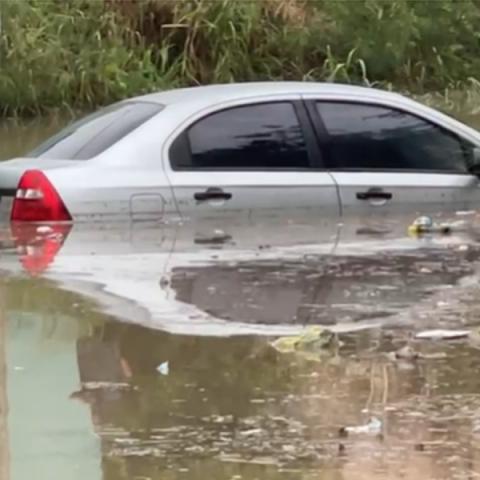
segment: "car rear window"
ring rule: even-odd
[[[66,127],[58,133],[47,140],[26,156],[26,157],[74,160],[87,160],[103,152],[163,109],[162,105],[153,103],[141,102],[126,102],[112,105],[88,116]]]

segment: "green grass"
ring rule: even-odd
[[[0,115],[33,115],[54,110],[85,110],[129,96],[171,87],[219,82],[282,79],[331,81],[353,83],[443,97],[447,106],[452,100],[451,91],[468,90],[478,106],[480,71],[480,34],[477,28],[480,20],[480,6],[477,0],[437,0],[425,1],[391,0],[134,0],[5,0],[0,3],[2,22],[0,37]]]

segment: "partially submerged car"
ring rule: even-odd
[[[0,208],[12,221],[33,222],[90,221],[111,219],[156,220],[169,215],[200,216],[240,210],[272,210],[281,213],[288,209],[308,209],[335,217],[347,213],[442,210],[447,211],[475,208],[480,202],[479,180],[476,175],[480,170],[480,133],[448,116],[400,95],[374,89],[336,84],[293,82],[265,82],[206,86],[166,91],[119,102],[70,125],[26,156],[4,162],[0,166]]]

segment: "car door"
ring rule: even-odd
[[[269,213],[285,215],[292,210],[311,210],[320,218],[324,215],[337,217],[339,213],[338,193],[335,182],[329,173],[314,168],[314,163],[319,161],[318,149],[304,105],[300,101],[290,98],[279,100],[248,100],[227,106],[217,107],[194,118],[176,137],[169,148],[165,167],[180,213],[186,216],[230,215],[235,211],[247,212],[252,215]]]
[[[400,211],[430,212],[462,210],[478,206],[480,202],[479,179],[468,172],[468,164],[474,146],[454,133],[409,112],[385,106],[358,102],[326,101],[310,102],[309,111],[317,120],[316,124],[325,154],[325,163],[338,185],[343,213],[390,213]]]

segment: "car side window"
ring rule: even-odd
[[[215,170],[298,169],[309,168],[309,158],[302,130],[293,105],[288,102],[274,102],[229,108],[209,115],[198,121],[187,130],[185,139],[189,148],[183,149],[183,154],[176,155],[181,149],[173,147],[171,153],[173,169],[199,170],[206,169]]]
[[[327,157],[326,164],[328,169],[383,170],[406,170],[461,173],[468,173],[468,153],[470,146],[454,134],[423,119],[402,111],[379,106],[355,103],[333,102],[317,102],[317,108],[328,133]]]

